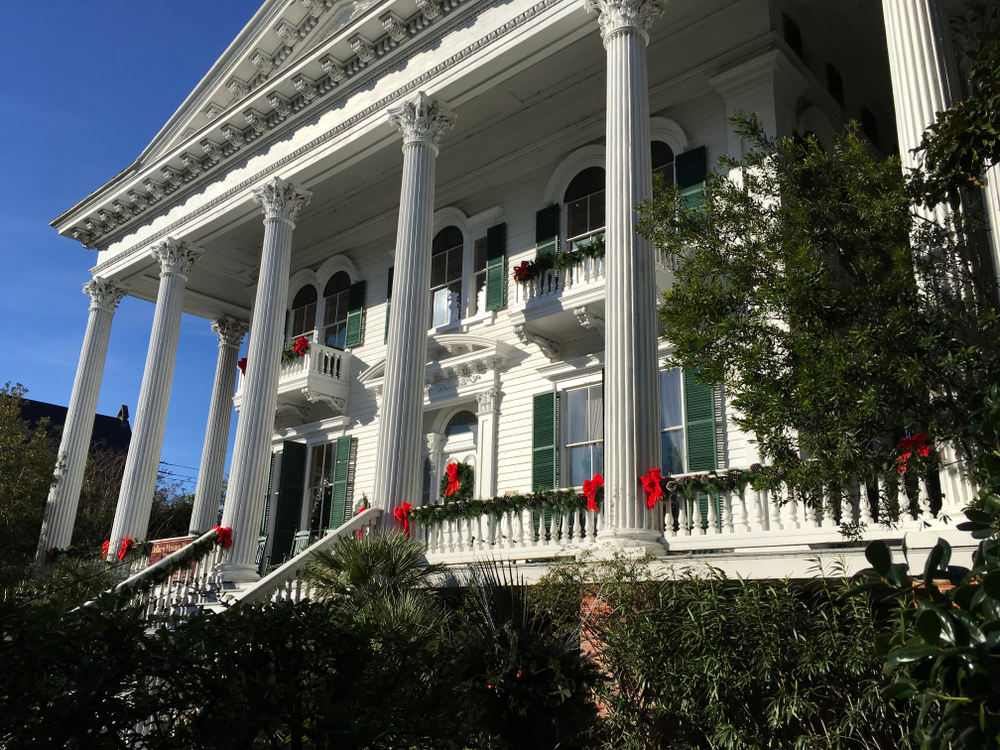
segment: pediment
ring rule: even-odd
[[[442,381],[500,369],[517,353],[517,349],[509,344],[484,336],[468,334],[440,334],[428,338],[428,358],[425,374],[425,385],[429,386]],[[384,380],[385,358],[381,358],[359,375],[359,381],[366,389],[380,389]]]

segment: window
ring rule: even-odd
[[[462,268],[464,248],[464,238],[461,230],[454,226],[449,226],[439,232],[435,237],[432,244],[431,275],[431,292],[432,300],[431,327],[436,327],[459,321],[461,316],[462,300]]]
[[[580,172],[569,185],[564,196],[566,211],[567,240],[571,248],[589,239],[592,235],[603,232],[605,225],[605,169],[598,167],[591,167]]]
[[[291,328],[289,332],[289,337],[294,338],[308,333],[314,330],[316,322],[316,310],[318,297],[315,287],[308,285],[298,291],[293,301],[291,312]]]
[[[330,519],[333,495],[333,484],[336,449],[335,442],[314,446],[311,451],[311,466],[307,496],[311,501],[309,521],[309,530],[317,534],[330,526]]]
[[[654,140],[651,144],[651,153],[652,171],[653,175],[661,175],[662,179],[662,184],[664,188],[672,186],[675,182],[674,175],[674,155],[670,146],[663,142]]]
[[[331,277],[324,290],[324,324],[322,341],[328,346],[343,350],[346,344],[348,316],[350,309],[350,296],[351,283],[349,275],[345,271],[340,271]]]
[[[472,290],[472,297],[470,307],[470,315],[475,315],[486,310],[485,292],[487,280],[488,240],[485,236],[475,241],[473,255]]]
[[[563,438],[566,472],[561,478],[563,486],[579,487],[596,473],[603,472],[603,385],[597,385],[567,390],[562,393],[561,416],[563,427]]]
[[[474,435],[478,422],[476,415],[469,411],[460,411],[453,416],[449,421],[445,430],[445,434],[448,438],[465,435]]]
[[[685,473],[686,467],[684,446],[685,444],[681,369],[666,370],[659,373],[661,451],[661,468],[663,473],[675,475]]]

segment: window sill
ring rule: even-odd
[[[441,333],[466,333],[472,328],[480,325],[484,326],[490,326],[494,324],[496,320],[497,311],[489,311],[463,319],[434,327],[428,329],[428,335],[432,336]]]

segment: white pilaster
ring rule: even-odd
[[[95,277],[83,286],[83,291],[91,297],[88,322],[59,448],[55,481],[49,492],[39,542],[35,569],[40,569],[44,564],[46,553],[54,547],[62,549],[70,546],[93,428],[114,311],[127,290],[113,281]]]
[[[253,191],[253,198],[263,208],[265,229],[259,277],[248,345],[246,373],[243,380],[241,409],[238,421],[227,497],[224,505],[222,525],[232,528],[233,545],[221,567],[228,580],[255,580],[257,575],[254,559],[264,504],[275,414],[288,289],[292,235],[298,213],[308,204],[311,194],[279,178],[274,178]]]
[[[189,529],[191,534],[204,533],[216,525],[221,497],[224,469],[233,406],[232,400],[235,384],[239,348],[248,329],[246,322],[226,317],[212,322],[211,328],[219,337],[219,351],[207,426]]]
[[[664,0],[584,0],[586,10],[598,13],[602,37],[607,51],[606,158],[606,304],[604,460],[606,533],[651,546],[661,534],[662,507],[648,511],[639,477],[660,466],[655,254],[651,243],[637,234],[635,205],[652,197],[646,45],[652,20],[663,11]]]
[[[394,511],[403,501],[419,506],[421,495],[420,470],[425,367],[427,352],[427,332],[430,321],[430,280],[436,158],[441,134],[454,124],[455,114],[420,91],[416,98],[390,110],[389,119],[403,134],[403,166],[393,291],[375,468],[374,504],[385,509],[384,523],[395,524]]]
[[[490,498],[496,494],[496,479],[497,427],[500,395],[499,388],[493,387],[477,395],[478,445],[477,467],[475,481],[475,498]]]
[[[152,257],[161,264],[160,281],[144,374],[136,411],[136,419],[125,467],[110,542],[109,555],[113,555],[124,538],[145,538],[154,494],[174,371],[187,275],[202,251],[185,242],[169,238],[151,249]]]

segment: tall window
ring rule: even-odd
[[[654,140],[651,144],[652,170],[653,175],[661,175],[663,181],[662,183],[664,188],[672,186],[675,182],[674,169],[674,155],[670,146],[663,142]]]
[[[485,236],[476,240],[474,246],[474,261],[472,281],[472,300],[470,306],[470,316],[485,311],[485,296],[488,241]]]
[[[311,285],[307,285],[298,292],[293,300],[291,312],[291,328],[289,332],[289,337],[294,338],[310,332],[315,329],[316,319],[316,309],[318,297],[316,289]]]
[[[332,442],[312,447],[311,467],[307,497],[311,499],[311,505],[309,521],[309,528],[312,533],[319,533],[330,526],[330,515],[332,504],[332,487],[334,467],[336,455],[336,443]]]
[[[324,294],[325,305],[324,314],[323,342],[328,346],[343,350],[345,346],[347,330],[347,322],[349,309],[351,281],[349,275],[341,270],[332,276],[325,287]]]
[[[572,247],[589,240],[591,236],[603,232],[605,225],[605,169],[598,167],[591,167],[580,172],[569,185],[564,196],[566,206],[567,238],[568,244]]]
[[[462,265],[464,249],[464,238],[460,229],[454,226],[449,226],[439,232],[435,237],[432,244],[431,288],[432,304],[432,328],[458,321],[461,316]]]
[[[679,368],[659,372],[660,412],[661,446],[661,468],[664,474],[680,474],[685,472],[686,468],[684,450],[684,426],[682,380],[682,372]]]
[[[568,468],[568,477],[564,474],[561,484],[576,487],[582,486],[583,482],[592,478],[595,473],[603,472],[603,385],[597,385],[567,390],[562,393],[561,416],[564,432],[565,464]]]

